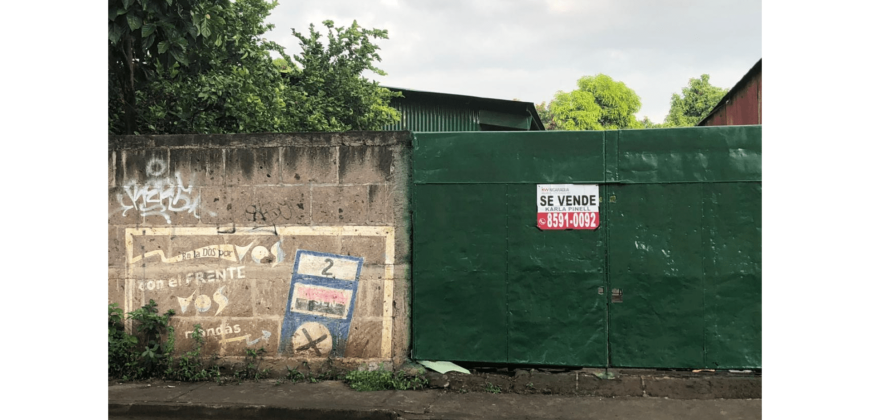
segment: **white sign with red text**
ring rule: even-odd
[[[600,224],[599,209],[599,186],[595,184],[537,184],[537,227],[543,230],[593,230],[598,228]]]

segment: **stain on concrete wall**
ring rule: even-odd
[[[407,355],[409,328],[407,305],[409,251],[408,182],[410,135],[406,132],[361,132],[270,135],[121,136],[109,138],[109,299],[131,312],[153,298],[161,311],[173,309],[178,351],[191,348],[193,326],[200,323],[205,331],[205,354],[240,357],[246,348],[265,347],[270,358],[314,358],[333,357],[401,363]]]

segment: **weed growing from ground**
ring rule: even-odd
[[[316,379],[321,380],[344,380],[344,376],[340,375],[338,371],[336,371],[333,365],[333,361],[332,357],[328,357],[325,363],[324,369],[322,369],[320,374],[318,374]]]
[[[492,383],[487,382],[486,384],[485,391],[493,394],[497,394],[501,393],[501,390],[499,386],[491,384]]]
[[[245,352],[246,352],[242,370],[235,372],[235,377],[238,383],[239,382],[244,379],[258,381],[267,376],[270,370],[266,369],[260,370],[259,366],[262,360],[262,357],[266,352],[265,348],[261,348],[256,350],[250,349],[246,349]]]
[[[204,343],[204,331],[200,324],[195,324],[192,336],[194,348],[175,359],[173,355],[175,345],[174,330],[169,321],[175,311],[169,310],[160,316],[155,300],[150,300],[146,305],[127,314],[127,318],[133,322],[135,334],[129,334],[125,331],[123,311],[115,303],[109,304],[108,319],[108,369],[109,377],[120,379],[124,381],[157,378],[182,381],[197,381],[214,380],[222,386],[226,381],[216,364],[217,356],[212,357],[211,368],[203,361],[202,350]],[[269,374],[269,369],[259,370],[260,362],[266,351],[262,348],[256,350],[247,349],[242,370],[231,374],[237,381],[246,380],[259,380]]]
[[[175,313],[170,309],[164,315],[160,315],[153,299],[141,308],[129,313],[127,318],[133,321],[136,328],[136,335],[127,334],[124,330],[123,313],[115,303],[109,305],[109,329],[108,333],[109,355],[109,375],[127,380],[159,376],[164,373],[171,363],[170,355],[174,348],[174,330],[169,324],[169,319]]]
[[[344,379],[352,389],[359,391],[400,390],[408,390],[423,389],[428,383],[427,379],[416,376],[409,376],[402,372],[392,372],[384,370],[382,364],[378,370],[370,371],[353,371],[346,374]]]
[[[130,313],[128,317],[136,323],[137,331],[143,338],[145,348],[140,357],[144,376],[155,376],[167,366],[169,361],[168,357],[174,349],[174,329],[169,324],[169,319],[175,313],[171,309],[161,316],[153,299],[151,299],[148,304]]]
[[[300,372],[295,368],[290,369],[290,366],[286,366],[287,370],[286,379],[290,381],[295,384],[296,382],[305,380],[305,375],[301,372]]]
[[[208,369],[202,359],[201,353],[201,349],[204,343],[204,331],[200,324],[196,324],[191,337],[194,341],[194,348],[183,355],[179,358],[177,364],[173,364],[170,355],[170,365],[166,372],[166,378],[175,380],[195,382],[198,381],[215,380],[220,384],[220,372],[216,365]]]
[[[127,378],[138,370],[138,359],[135,355],[135,348],[138,343],[138,339],[134,336],[127,334],[124,330],[124,322],[123,311],[114,303],[109,305],[108,336],[108,340],[109,376],[121,378]]]

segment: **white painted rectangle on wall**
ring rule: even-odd
[[[253,227],[236,227],[233,233],[238,235],[271,236],[276,234],[280,236],[371,236],[384,238],[385,246],[381,347],[381,357],[390,359],[393,331],[393,279],[395,247],[395,235],[393,227],[385,226],[278,226],[274,231]],[[214,227],[180,227],[164,228],[142,227],[142,228],[125,228],[126,267],[127,279],[125,279],[124,312],[131,312],[134,308],[135,294],[139,290],[136,286],[137,278],[142,276],[137,270],[145,266],[139,262],[148,255],[134,255],[134,237],[143,236],[211,236],[217,233]],[[335,258],[332,265],[339,270],[327,270],[331,273],[338,273],[334,278],[352,281],[356,278],[357,261]],[[320,274],[312,274],[321,277],[326,259],[319,259],[305,264],[309,273],[317,273],[318,264],[320,264]],[[320,300],[313,305],[320,311],[330,311],[329,295],[325,307]],[[124,323],[129,331],[133,331],[132,319]],[[336,307],[341,299],[337,296],[330,296],[335,298],[331,305]],[[161,254],[161,261],[165,263],[166,256]],[[303,268],[300,260],[300,273]]]
[[[343,280],[355,281],[359,267],[358,261],[350,259],[344,259],[333,257],[326,257],[303,253],[299,259],[297,273],[299,274],[332,278]]]

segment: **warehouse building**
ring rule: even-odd
[[[433,92],[387,87],[392,91],[402,92],[403,97],[393,99],[390,105],[402,113],[400,122],[385,126],[383,130],[394,131],[437,132],[454,131],[508,131],[545,130],[532,102],[526,102]]]

